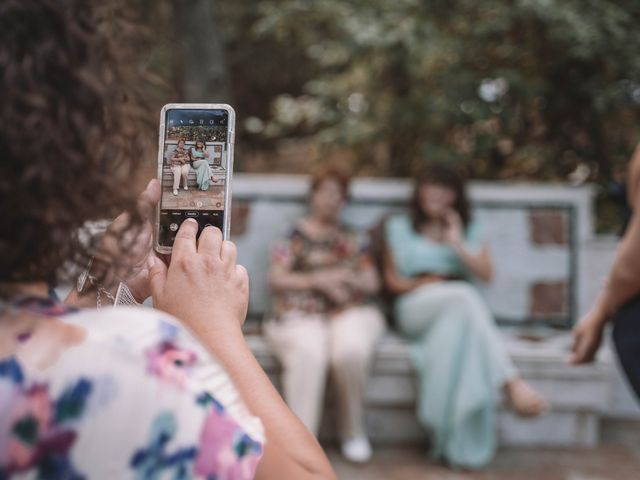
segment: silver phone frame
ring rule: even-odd
[[[163,106],[160,113],[159,139],[158,144],[157,177],[162,187],[163,164],[164,160],[165,128],[165,122],[167,110],[173,109],[196,110],[224,110],[228,111],[227,142],[227,150],[228,154],[227,165],[227,177],[225,182],[223,226],[222,233],[225,240],[229,238],[230,232],[230,225],[232,194],[232,184],[234,155],[235,133],[235,123],[236,117],[235,110],[229,104],[207,103],[171,103]],[[156,219],[154,229],[154,247],[157,252],[163,254],[170,254],[173,248],[159,245],[160,211],[161,199],[156,206]]]

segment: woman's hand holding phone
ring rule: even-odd
[[[324,453],[310,433],[287,407],[258,363],[243,338],[241,328],[246,314],[248,299],[248,275],[244,268],[236,264],[236,248],[230,241],[223,241],[221,231],[213,226],[206,227],[196,242],[198,225],[193,219],[183,221],[176,237],[169,267],[156,258],[150,269],[151,288],[155,306],[177,317],[215,356],[228,373],[250,411],[262,420],[267,436],[267,445],[255,479],[288,478],[307,480],[336,478]]]
[[[163,262],[153,256],[149,273],[150,283],[154,306],[178,318],[198,337],[214,335],[241,333],[241,327],[246,315],[248,303],[248,275],[245,268],[236,264],[237,253],[235,245],[229,241],[223,241],[221,231],[213,226],[206,227],[196,242],[198,225],[195,220],[187,219],[182,224],[176,236],[170,263],[168,269]]]

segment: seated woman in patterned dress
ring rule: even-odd
[[[285,405],[251,353],[240,329],[247,309],[248,281],[246,269],[236,264],[236,248],[211,226],[196,239],[197,223],[186,220],[179,231],[169,266],[152,254],[149,217],[160,196],[160,184],[153,179],[138,201],[131,192],[144,150],[146,112],[133,104],[137,96],[123,75],[126,68],[108,32],[125,30],[112,15],[100,17],[96,8],[104,3],[79,0],[6,0],[0,4],[0,43],[3,47],[0,65],[0,88],[5,96],[0,105],[0,193],[13,206],[5,211],[0,239],[0,478],[84,479],[166,478],[237,479],[315,479],[336,478],[318,443]],[[51,287],[68,272],[70,264],[85,265],[93,254],[95,258],[79,278],[77,289],[62,303],[51,294]],[[125,280],[138,302],[152,294],[156,309],[137,306],[107,308]],[[116,219],[100,242],[87,242],[87,222],[112,217],[122,211],[127,212]]]
[[[183,182],[183,189],[188,191],[188,177],[190,170],[190,157],[188,152],[185,148],[185,143],[184,139],[180,139],[177,144],[176,147],[171,156],[171,170],[173,174],[173,195],[177,196],[181,178]]]
[[[337,395],[337,418],[343,456],[353,462],[363,463],[370,459],[372,452],[365,427],[364,409],[367,379],[375,348],[385,329],[385,320],[375,301],[379,280],[370,252],[368,235],[341,222],[341,214],[346,206],[350,177],[340,169],[330,165],[315,172],[311,178],[309,196],[309,213],[292,224],[287,234],[274,245],[269,273],[270,285],[273,291],[273,307],[270,321],[265,326],[266,337],[283,367],[282,381],[285,398],[291,408],[314,434],[319,431],[326,382],[330,372]]]

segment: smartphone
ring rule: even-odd
[[[176,234],[182,222],[188,218],[194,218],[199,224],[198,236],[206,226],[212,225],[220,229],[225,239],[229,237],[231,205],[231,186],[233,166],[233,154],[235,135],[235,112],[231,106],[224,104],[167,104],[161,109],[157,175],[162,187],[162,195],[158,206],[155,233],[155,250],[166,255],[171,252]]]

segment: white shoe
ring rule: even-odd
[[[184,186],[183,188],[185,191],[188,190],[188,186]]]
[[[178,194],[178,190],[176,189],[173,190],[173,195],[177,196]]]
[[[372,449],[368,439],[364,434],[351,439],[342,443],[341,447],[342,455],[348,460],[355,463],[366,463],[372,458]]]

